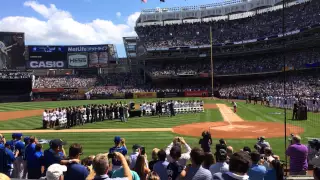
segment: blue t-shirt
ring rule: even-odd
[[[14,146],[15,148],[15,150],[19,150],[19,152],[18,156],[23,156],[24,155],[25,147],[24,141],[23,143],[20,139],[19,141],[16,141]]]
[[[65,180],[86,180],[86,179],[89,174],[89,173],[88,169],[84,166],[80,164],[74,163],[67,166],[67,171],[64,177]]]
[[[0,148],[4,148],[5,147],[4,144],[0,144]]]
[[[127,149],[123,146],[119,147],[113,147],[109,149],[109,153],[119,152],[120,153],[124,155],[124,157],[127,153]],[[123,165],[121,163],[121,161],[120,161],[115,158],[112,159],[112,164],[115,166],[119,166]]]
[[[158,161],[158,162],[154,164],[153,169],[153,171],[157,173],[159,175],[160,179],[167,179],[168,177],[167,171],[167,167],[169,163],[170,162],[164,161]]]
[[[276,174],[276,170],[275,169],[272,169],[268,170],[268,171],[264,179],[265,180],[276,180],[277,178]]]
[[[248,173],[249,179],[258,180],[264,180],[265,174],[266,176],[267,171],[265,167],[265,166],[254,164],[254,166],[253,164],[251,168],[250,168]]]
[[[26,147],[25,152],[25,159],[28,161],[32,161],[30,159],[36,151],[35,149],[36,145],[37,144],[31,143],[33,144],[30,144]]]
[[[1,147],[0,150],[1,151],[0,156],[0,160],[1,164],[0,165],[4,165],[6,167],[1,167],[2,170],[2,168],[5,169],[10,169],[14,168],[12,167],[14,160],[15,162],[15,157],[12,151],[10,151],[12,150],[4,147]],[[3,162],[5,163],[2,163]]]
[[[57,153],[52,150],[53,149],[49,149],[44,151],[44,165],[46,170],[50,165],[55,164],[60,164],[60,163],[63,158],[63,153]]]
[[[27,164],[28,168],[41,168],[42,165],[43,167],[44,163],[44,159],[43,152],[39,151],[37,152],[36,152],[30,156],[28,156]]]

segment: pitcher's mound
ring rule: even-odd
[[[210,131],[213,138],[217,138],[232,139],[256,139],[257,137],[264,136],[268,138],[284,137],[284,123],[262,122],[250,122],[244,121],[246,122],[233,122],[231,125],[227,122],[212,122],[200,123],[188,124],[174,127],[172,132],[179,134],[189,136],[200,137],[203,131]],[[287,124],[287,135],[289,136],[291,133],[296,134],[300,134],[304,132],[304,128]]]

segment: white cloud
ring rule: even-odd
[[[138,11],[129,16],[125,24],[114,24],[112,21],[103,19],[95,19],[88,23],[82,23],[74,20],[70,12],[59,9],[53,4],[46,6],[35,1],[27,1],[23,5],[31,8],[46,20],[41,20],[34,17],[11,16],[0,19],[0,31],[12,31],[25,32],[27,44],[68,44],[72,45],[81,44],[100,44],[105,43],[122,44],[122,37],[127,36],[136,36],[134,29],[135,23],[140,14]]]
[[[121,17],[121,12],[117,12],[116,15],[118,18]]]

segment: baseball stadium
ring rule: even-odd
[[[38,179],[44,175],[49,180],[50,166],[44,165],[44,169],[38,168],[39,177],[29,174],[37,174],[27,165],[29,160],[28,148],[32,143],[40,144],[44,153],[42,161],[46,162],[46,150],[52,150],[54,142],[60,140],[60,146],[64,145],[63,158],[59,161],[62,167],[65,158],[69,162],[76,157],[80,160],[103,153],[107,153],[122,157],[139,152],[137,156],[145,157],[147,173],[141,171],[130,161],[124,163],[114,157],[109,159],[108,176],[112,178],[120,161],[119,168],[130,167],[132,171],[137,171],[140,179],[150,179],[154,175],[161,179],[203,179],[248,179],[252,180],[275,179],[320,179],[320,173],[320,90],[320,0],[229,0],[224,2],[194,6],[147,9],[142,10],[135,24],[136,36],[122,38],[127,58],[119,58],[115,44],[54,45],[25,45],[25,32],[0,32],[0,159],[3,163],[8,155],[7,151],[12,151],[14,160],[9,168],[5,168],[8,164],[0,166],[0,172],[13,179]],[[159,162],[159,153],[165,149],[168,174],[161,174],[151,162]],[[250,166],[240,175],[232,171],[237,158],[243,158],[239,162],[249,161]],[[82,179],[99,179],[94,160],[88,171],[90,175]],[[170,167],[177,164],[182,167],[179,175],[172,178],[169,172]],[[217,163],[225,163],[229,168],[225,171],[213,171]],[[64,179],[79,179],[67,174],[74,169],[68,164]],[[71,155],[75,146],[81,146],[81,152],[76,156]],[[171,162],[170,158],[174,159],[173,150],[180,150],[180,157]],[[179,164],[183,154],[187,157],[185,164]],[[189,170],[198,166],[202,168],[201,172]],[[19,141],[23,142],[23,148],[17,146]],[[138,179],[124,175],[124,179]],[[275,164],[279,164],[278,170]]]

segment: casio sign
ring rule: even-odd
[[[81,54],[78,54],[74,55],[70,55],[69,58],[69,66],[77,66],[81,67],[82,66],[86,66],[87,64],[88,59],[86,55]]]
[[[30,61],[30,63],[29,63],[31,68],[64,68],[65,66],[64,62],[62,61]]]

